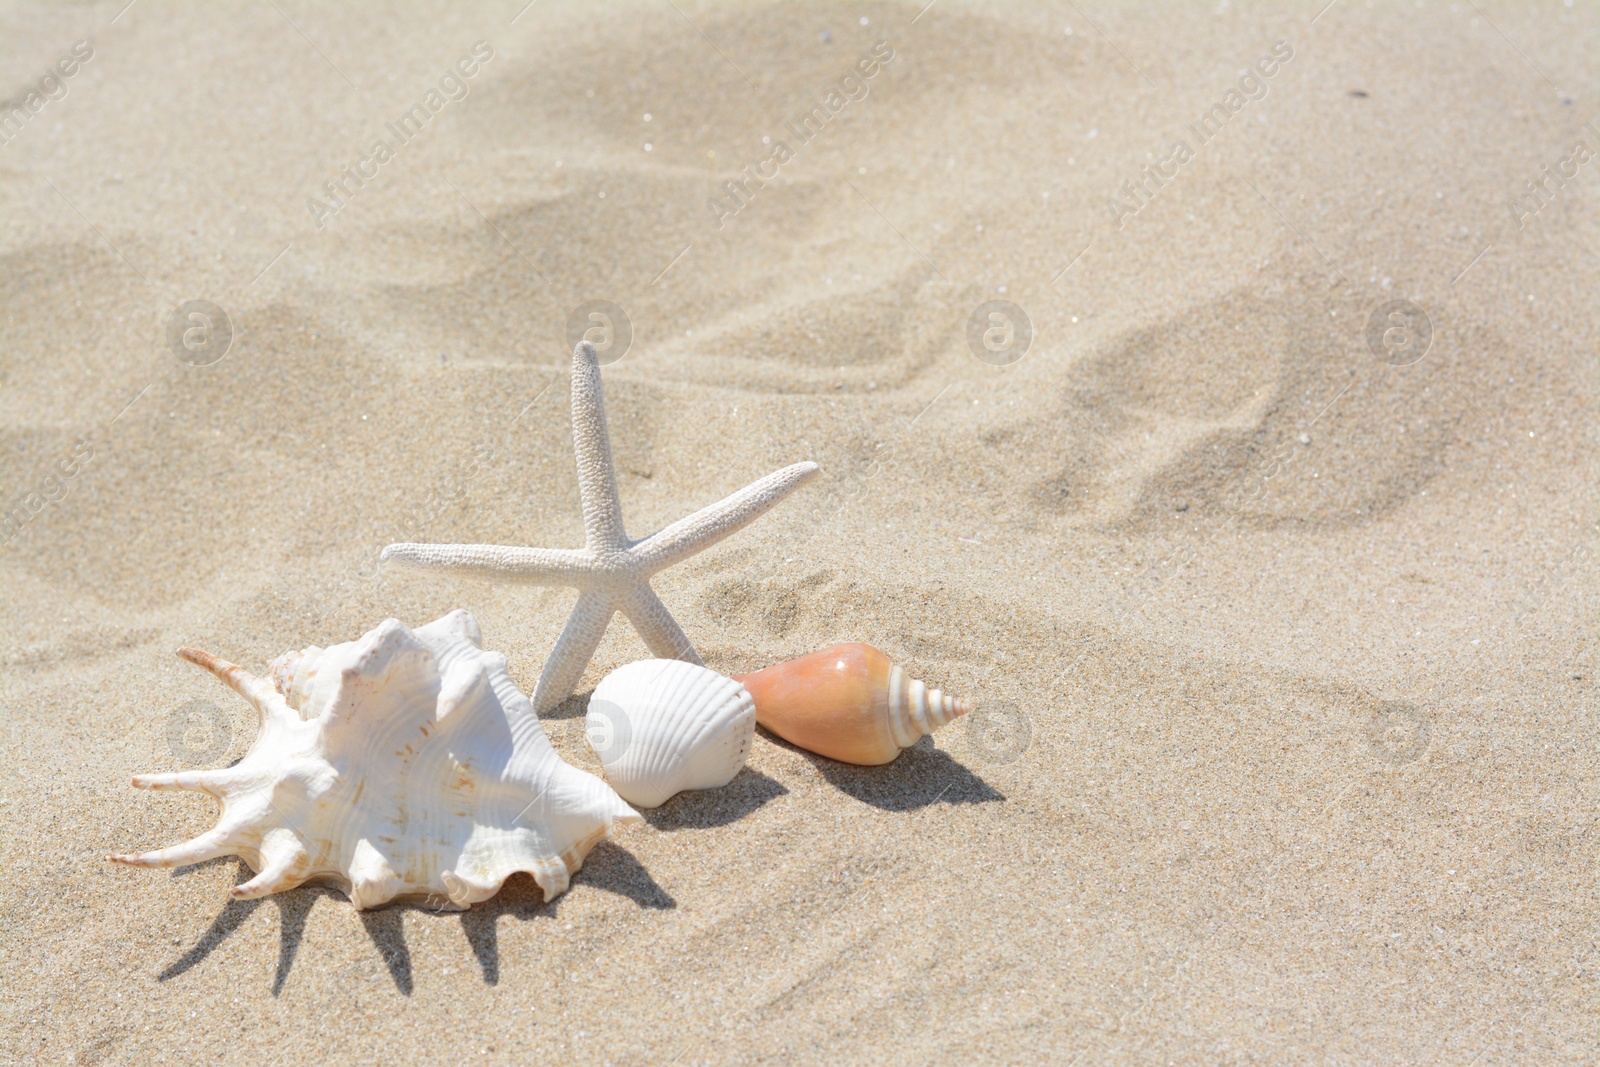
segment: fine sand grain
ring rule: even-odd
[[[0,258],[4,630],[0,644],[0,1063],[1417,1063],[1451,1065],[1593,1063],[1600,1041],[1596,708],[1600,13],[1592,4],[1206,3],[723,5],[185,3],[110,1],[0,9]],[[622,501],[637,536],[801,458],[823,474],[748,530],[662,575],[656,587],[711,666],[732,674],[846,639],[878,644],[911,672],[984,708],[880,769],[836,765],[763,735],[732,786],[678,797],[594,852],[568,893],[547,905],[526,876],[463,916],[404,906],[361,914],[328,888],[229,903],[247,868],[231,859],[168,872],[115,868],[104,856],[183,841],[216,817],[204,797],[133,791],[130,774],[232,762],[254,737],[249,709],[172,651],[191,644],[257,669],[286,649],[352,639],[390,615],[414,626],[465,606],[529,692],[574,596],[378,568],[380,546],[398,540],[577,545],[582,535],[568,417],[568,315],[591,299],[625,309],[632,345],[604,374]],[[614,623],[578,690],[544,725],[566,760],[598,771],[581,726],[586,691],[646,649]],[[173,309],[194,299],[225,308],[234,336],[220,361],[166,342]]]

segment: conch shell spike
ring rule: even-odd
[[[282,889],[292,889],[307,878],[303,875],[310,866],[310,858],[293,833],[286,830],[275,830],[261,850],[262,871],[249,881],[230,889],[229,894],[237,901],[253,901]]]
[[[204,669],[248,701],[257,712],[263,723],[270,716],[273,703],[282,699],[267,681],[252,675],[237,665],[202,650],[181,646],[176,652],[179,657]]]
[[[112,861],[131,866],[151,868],[173,867],[193,864],[231,854],[233,849],[225,833],[219,830],[214,830],[181,844],[140,854],[114,854],[109,857]]]
[[[216,795],[219,790],[229,785],[235,777],[225,769],[190,771],[162,774],[134,775],[131,784],[136,788],[158,790],[184,790],[210,793]]]

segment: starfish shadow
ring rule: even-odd
[[[1005,801],[1004,795],[947,753],[934,747],[932,738],[925,736],[887,765],[863,766],[836,761],[795,746],[764,730],[766,738],[807,758],[830,784],[855,799],[887,811],[902,812],[916,810],[939,802],[972,804]]]
[[[499,983],[501,963],[498,944],[498,924],[502,917],[525,921],[535,920],[541,917],[556,918],[566,894],[546,903],[542,891],[530,875],[518,874],[508,879],[498,895],[460,914],[461,925],[477,960],[485,983],[492,986]],[[576,879],[605,891],[629,898],[643,909],[675,909],[676,902],[629,852],[613,842],[602,842],[593,847]]]
[[[593,689],[580,693],[576,693],[568,697],[548,711],[541,714],[540,719],[562,720],[586,717],[588,705]]]

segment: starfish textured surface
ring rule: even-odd
[[[631,541],[625,533],[606,421],[598,361],[593,345],[582,341],[573,352],[571,407],[574,443],[585,530],[585,547],[573,550],[486,545],[388,544],[381,559],[473,577],[546,586],[563,586],[579,589],[579,598],[539,677],[533,700],[537,713],[547,712],[570,696],[597,648],[615,611],[626,615],[654,656],[703,664],[694,647],[649,584],[652,575],[699,552],[749,524],[818,472],[815,462],[801,462],[774,472],[722,500],[643,538]]]

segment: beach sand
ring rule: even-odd
[[[1588,5],[1310,3],[706,5],[198,4],[7,4],[0,18],[6,100],[24,109],[0,148],[5,620],[0,642],[0,1060],[9,1063],[1592,1063],[1600,1041],[1596,712],[1597,216],[1600,12]],[[762,735],[733,785],[679,796],[592,853],[567,894],[548,904],[527,876],[464,915],[405,905],[361,914],[330,888],[229,903],[247,868],[231,858],[169,872],[114,867],[105,856],[179,842],[213,825],[209,799],[130,789],[131,774],[231,763],[254,738],[254,713],[172,650],[196,645],[257,671],[284,650],[353,639],[391,615],[413,627],[464,606],[530,693],[574,594],[378,568],[376,551],[396,539],[575,547],[583,536],[568,420],[569,314],[592,299],[624,309],[632,344],[603,371],[623,507],[638,536],[792,462],[815,459],[822,475],[747,530],[659,576],[655,586],[711,667],[733,674],[847,639],[877,644],[912,673],[983,708],[879,769],[837,765]],[[608,671],[648,653],[620,618],[547,732],[565,760],[598,772],[583,734],[583,696]],[[172,348],[168,320],[191,299],[226,310],[232,344]]]

